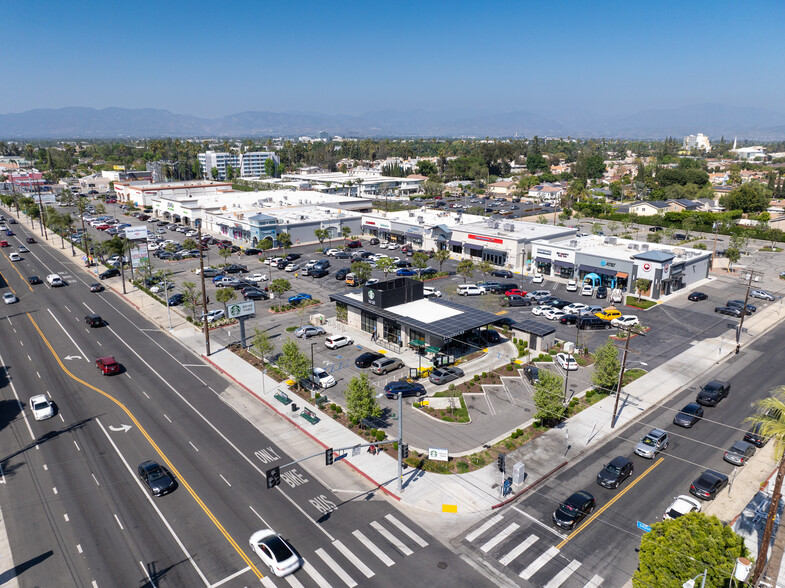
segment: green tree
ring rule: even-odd
[[[760,212],[764,211],[768,208],[771,197],[771,191],[765,186],[757,182],[748,182],[733,190],[720,198],[720,203],[727,211],[736,210],[740,210],[745,213],[754,212]]]
[[[183,306],[187,309],[191,311],[193,320],[195,320],[197,311],[203,306],[202,295],[200,289],[199,290],[194,282],[187,281],[182,284],[181,292],[183,295]]]
[[[277,296],[275,297],[281,298],[285,292],[291,289],[291,283],[286,279],[279,278],[274,280],[273,280],[269,287],[272,292]]]
[[[321,247],[323,244],[324,240],[326,240],[329,236],[329,232],[327,229],[323,229],[319,228],[321,229],[314,229],[314,234],[318,240]]]
[[[224,305],[226,311],[227,304],[235,299],[237,295],[235,290],[229,287],[225,287],[217,289],[216,294],[216,300]]]
[[[689,240],[690,232],[695,229],[697,225],[697,221],[693,215],[686,215],[682,220],[682,227],[685,232],[686,238]]]
[[[427,267],[429,259],[428,255],[425,252],[418,251],[413,254],[412,258],[412,262],[413,266],[419,270],[422,270]]]
[[[278,234],[277,238],[280,245],[284,251],[292,246],[292,242],[290,234],[286,232],[283,232]]]
[[[376,392],[366,373],[362,373],[360,376],[356,376],[351,379],[348,384],[347,390],[344,395],[347,408],[347,416],[354,422],[359,422],[361,419],[371,417],[380,417],[382,414],[382,409],[375,398]]]
[[[442,272],[442,267],[444,262],[450,259],[450,251],[446,249],[440,249],[435,251],[433,257],[439,265],[439,272]]]
[[[392,258],[388,257],[381,257],[376,263],[376,269],[382,271],[385,280],[387,279],[387,275],[391,272],[395,270],[396,266]]]
[[[420,160],[417,165],[415,170],[417,174],[429,177],[438,173],[437,167],[434,163],[429,160]]]
[[[351,272],[355,277],[361,284],[367,282],[371,275],[372,269],[369,263],[360,261],[352,262],[350,268]]]
[[[267,237],[263,238],[258,244],[258,248],[265,251],[271,249],[273,246],[273,242],[271,238]]]
[[[474,273],[475,265],[473,261],[469,259],[463,259],[458,263],[456,271],[460,275],[464,278],[464,283],[466,283],[468,279],[472,278]]]
[[[264,363],[266,357],[273,353],[275,349],[275,345],[266,332],[261,330],[258,328],[254,328],[254,333],[251,346],[254,351],[259,355]]]
[[[304,380],[309,380],[311,373],[311,366],[309,358],[302,352],[297,344],[291,339],[287,339],[282,346],[281,350],[281,354],[278,359],[278,366],[291,376],[298,385]]]
[[[603,226],[599,223],[593,223],[592,226],[592,234],[597,235],[598,235],[603,232]]]
[[[652,524],[651,531],[643,534],[639,551],[639,565],[632,579],[633,588],[668,587],[680,587],[685,582],[708,570],[705,585],[715,587],[727,586],[737,558],[749,555],[744,540],[715,516],[708,516],[702,513],[690,513],[681,517]]]
[[[549,171],[548,161],[543,157],[541,153],[530,153],[526,158],[526,165],[529,172],[533,175],[539,172],[544,171]]]
[[[732,265],[738,262],[741,256],[739,249],[735,247],[728,247],[725,254],[728,260],[728,270],[731,271],[732,269]]]
[[[209,179],[217,180],[219,176],[219,171],[217,167],[212,167],[210,170],[210,177]]]
[[[264,166],[265,170],[265,174],[269,177],[274,177],[275,173],[275,165],[274,161],[270,158],[266,160]]]
[[[489,273],[493,271],[493,267],[491,263],[487,260],[483,260],[476,264],[477,271],[478,270],[486,280]]]
[[[539,215],[537,221],[538,224],[544,224],[542,225],[548,224],[548,219],[543,215]]]
[[[190,238],[183,240],[183,245],[184,249],[188,250],[192,250],[197,249],[198,245],[194,239]]]
[[[648,233],[646,237],[647,237],[647,242],[654,243],[660,243],[662,240],[662,233],[658,232],[653,232],[655,233]]]
[[[351,235],[351,228],[348,226],[344,225],[341,229],[341,233],[345,242]]]
[[[601,391],[607,393],[612,391],[616,388],[621,367],[618,350],[610,339],[607,342],[595,350],[595,358],[594,371],[592,375],[592,382],[595,387]]]
[[[639,301],[643,293],[648,291],[651,286],[651,280],[641,278],[635,279],[634,286],[637,291],[638,299]]]
[[[567,409],[564,396],[564,379],[552,371],[545,369],[541,369],[539,373],[539,381],[535,386],[533,397],[533,401],[537,410],[534,418],[538,420],[544,425],[550,427],[556,425],[565,418]]]
[[[223,258],[225,264],[227,263],[228,259],[232,254],[232,252],[231,248],[227,247],[221,247],[218,251],[219,256]]]

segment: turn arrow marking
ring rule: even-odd
[[[82,359],[82,357],[78,355],[70,355],[64,357],[65,360]]]
[[[132,428],[130,425],[125,425],[125,424],[118,427],[111,426],[107,427],[112,431],[117,432],[126,432]]]

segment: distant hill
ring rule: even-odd
[[[32,110],[20,113],[0,114],[0,139],[20,139],[164,137],[249,137],[314,135],[320,131],[344,136],[395,137],[415,136],[430,137],[511,137],[554,136],[659,139],[670,136],[679,137],[701,131],[712,138],[770,140],[785,139],[785,113],[755,108],[736,107],[719,104],[700,104],[671,109],[648,110],[613,118],[587,113],[573,112],[548,116],[526,111],[493,114],[463,111],[376,111],[355,115],[331,115],[316,113],[249,111],[213,119],[176,114],[160,109],[93,108],[77,107]]]

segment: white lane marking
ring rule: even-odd
[[[157,585],[156,585],[142,561],[139,561],[140,566],[143,570],[148,579],[149,582],[152,587],[153,588],[157,588]]]
[[[522,578],[528,580],[554,557],[558,554],[559,550],[554,546],[543,553],[518,575]]]
[[[73,442],[76,447],[78,451],[82,451],[81,450],[78,444],[74,439]]]
[[[532,521],[548,531],[561,538],[561,539],[565,539],[566,535],[550,527],[541,521],[535,518],[517,507],[512,507],[512,508]]]
[[[250,570],[250,565],[249,567],[244,568],[217,582],[212,584],[210,588],[217,588],[222,585],[236,578]]]
[[[519,544],[498,561],[504,566],[506,566],[520,555],[540,538],[533,534]]]
[[[573,560],[547,583],[544,588],[559,588],[572,574],[576,570],[582,565],[577,560]]]
[[[198,448],[191,442],[189,440],[189,444],[193,447],[195,451],[199,452]]]
[[[520,527],[517,523],[512,523],[487,542],[480,548],[482,552],[487,553],[496,546],[505,540]]]
[[[12,321],[10,317],[6,317],[10,325],[13,325]]]
[[[99,487],[100,485],[100,484],[97,479],[95,475],[96,474],[91,474],[95,482]]]
[[[258,512],[251,506],[249,506],[250,510],[264,523],[264,525],[268,527],[269,528],[270,526]]]
[[[46,471],[48,470],[48,466],[47,464],[43,464],[43,468],[45,472]]]
[[[596,588],[602,583],[604,579],[600,576],[598,575],[594,575],[591,579],[585,586],[584,588]]]
[[[288,584],[294,588],[304,588],[303,584],[292,574],[290,574],[286,576],[285,575],[284,579]]]
[[[332,588],[330,584],[324,579],[318,571],[311,566],[308,560],[303,559],[302,569],[313,579],[320,588]]]
[[[6,482],[3,469],[2,470],[2,465],[0,465],[0,483],[5,484],[6,484]]]
[[[69,313],[71,312],[69,308],[68,307],[64,305],[64,307]]]
[[[129,379],[133,379],[132,378],[130,374],[131,373],[125,372],[125,374]]]
[[[503,519],[503,515],[496,515],[487,521],[482,525],[467,535],[465,538],[466,541],[471,542]]]
[[[53,493],[56,495],[58,492],[56,487],[53,487]]]
[[[94,580],[92,580],[92,587],[94,588],[98,588],[98,585],[96,581]]]
[[[64,420],[64,416],[63,418],[62,414],[60,414],[58,415],[62,422],[64,423],[65,422]]]
[[[351,533],[359,541],[374,555],[378,557],[387,567],[394,565],[394,561],[383,551],[368,538],[359,530],[356,530]]]
[[[285,498],[294,506],[311,522],[319,529],[329,538],[332,543],[336,539],[325,529],[320,525],[298,504],[282,490],[281,490],[280,486],[276,486],[276,488],[279,492],[279,494]]]
[[[14,333],[16,333],[17,332],[15,328],[13,328]]]
[[[121,529],[122,530],[124,530],[122,523],[121,523],[117,514],[114,514],[114,518],[115,518],[117,523]]]
[[[35,440],[36,438],[32,431],[27,414],[24,410],[24,405],[21,401],[16,390],[14,383],[8,371],[6,366],[8,365],[3,358],[2,354],[0,354],[0,362],[4,367],[2,368],[5,373],[6,378],[9,383],[12,390],[14,396],[19,404],[20,410],[23,418],[27,427],[32,440]]]
[[[230,487],[231,487],[231,485],[227,479],[221,474],[219,474],[219,475],[224,482]]]
[[[29,361],[32,361],[30,356],[28,354],[27,356]]]
[[[336,540],[332,545],[362,573],[368,578],[370,578],[376,574],[367,566],[350,550],[339,540]]]
[[[100,341],[96,340],[96,342],[99,346],[103,346]]]
[[[25,345],[23,343],[20,339],[20,345],[23,346]],[[28,357],[29,358],[30,358],[29,354]]]
[[[428,543],[403,523],[397,519],[391,514],[386,514],[385,518],[395,525],[399,530],[405,534],[411,539],[417,543],[421,547],[427,547]]]
[[[63,331],[79,351],[81,356],[84,360],[89,362],[87,355],[83,352],[79,346],[71,336],[67,329],[66,331],[60,322],[52,312],[51,309],[47,309],[47,310]]]
[[[272,581],[269,576],[269,575],[263,577],[261,581],[262,585],[266,588],[276,588],[276,586]]]
[[[76,547],[79,554],[83,553],[83,552],[82,548],[80,544],[79,545],[78,543]]]
[[[65,512],[64,517],[65,522],[69,522],[69,517],[67,513],[66,514]]]
[[[37,370],[36,373],[39,379],[41,379],[41,376],[39,372]]]
[[[321,548],[318,548],[315,552],[346,585],[350,588],[358,585],[333,559]]]
[[[143,390],[143,394],[149,399],[152,398],[144,391]]]
[[[47,390],[46,393],[49,398],[52,399],[51,393]]]
[[[170,423],[174,422],[168,417],[169,416],[164,413],[163,417],[164,416]]]
[[[395,547],[400,551],[406,556],[410,555],[414,552],[405,545],[376,521],[373,521],[369,524],[375,529]]]
[[[175,532],[147,490],[143,486],[141,481],[117,446],[100,420],[96,418],[97,423],[107,438],[129,473],[145,497],[149,502],[176,542],[207,588],[210,588],[210,583],[196,563],[187,549]]]
[[[84,301],[83,304],[91,314],[96,314]]]

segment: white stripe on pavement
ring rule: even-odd
[[[288,584],[294,588],[304,588],[303,584],[293,575],[295,574],[290,574],[284,577],[284,578]]]
[[[506,566],[520,555],[533,544],[539,539],[538,536],[532,534],[525,540],[519,544],[508,553],[504,557],[499,560],[502,565]]]
[[[388,514],[384,516],[388,520],[393,524],[401,531],[414,541],[421,547],[427,547],[428,543],[408,527],[396,518],[391,514]]]
[[[480,548],[483,553],[487,553],[493,548],[506,539],[519,528],[519,525],[515,523],[511,523],[502,531],[492,538]]]
[[[303,560],[302,568],[316,583],[320,588],[333,588],[323,577],[316,569],[311,566],[308,560]]]
[[[595,575],[585,586],[584,588],[597,588],[603,582],[603,578],[598,575]]]
[[[376,545],[371,542],[360,530],[355,530],[352,534],[374,555],[378,557],[383,563],[389,567],[394,565],[394,561]]]
[[[373,571],[367,566],[350,550],[339,540],[333,541],[333,546],[361,572],[368,578],[369,578],[375,575]]]
[[[406,556],[410,555],[414,552],[411,550],[399,540],[377,522],[374,521],[369,524],[375,529],[394,546]]]
[[[547,563],[560,552],[554,545],[541,555],[519,574],[521,578],[528,580]]]
[[[572,574],[576,570],[581,566],[581,563],[576,560],[572,560],[568,565],[568,566],[563,569],[546,584],[544,588],[559,588]]]
[[[484,524],[473,531],[466,536],[465,540],[471,542],[504,518],[502,515],[496,515],[484,523]]]
[[[276,586],[270,578],[269,576],[264,576],[262,579],[262,583],[265,587],[266,588],[276,588]]]
[[[350,588],[357,586],[357,584],[322,548],[318,548],[315,552],[346,585]]]

